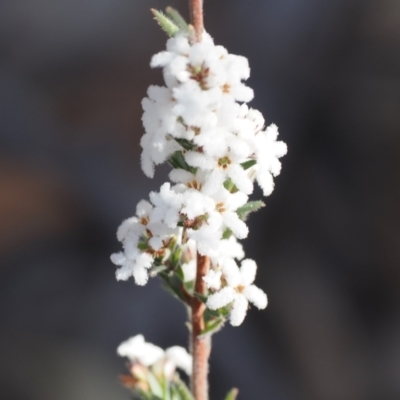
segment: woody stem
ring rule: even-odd
[[[209,338],[203,337],[198,337],[205,327],[204,318],[205,305],[201,300],[194,296],[192,300],[191,310],[192,312],[192,327],[191,344],[193,360],[193,366],[191,384],[192,392],[195,400],[208,400],[208,381],[207,377],[208,373],[208,360],[210,353],[210,347]],[[195,292],[201,295],[205,295],[206,291],[206,286],[203,278],[209,270],[210,265],[210,261],[209,257],[197,254],[197,268],[195,286]]]
[[[201,37],[203,32],[204,27],[203,20],[203,0],[189,0],[190,10],[190,19],[195,31],[195,37],[197,42],[201,41]]]

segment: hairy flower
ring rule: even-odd
[[[240,270],[233,259],[227,258],[222,265],[222,273],[227,285],[212,295],[208,298],[207,305],[210,309],[215,310],[228,305],[232,303],[232,308],[230,314],[230,321],[233,326],[237,326],[242,323],[247,312],[249,301],[260,309],[264,309],[267,305],[267,297],[265,293],[253,284],[255,278],[257,266],[253,260],[247,259],[242,261]]]
[[[145,367],[152,367],[158,369],[161,367],[165,376],[169,379],[171,379],[177,367],[187,373],[186,374],[191,375],[192,367],[192,356],[182,347],[178,346],[174,346],[167,349],[165,351],[152,343],[146,342],[143,335],[137,335],[118,345],[117,352],[120,356],[127,357],[134,366],[137,363]]]
[[[249,302],[262,309],[268,304],[265,292],[253,285],[257,265],[251,260],[243,260],[240,269],[235,260],[244,259],[243,247],[236,240],[247,238],[248,230],[245,220],[254,205],[248,200],[256,180],[266,197],[274,190],[274,179],[282,170],[279,158],[286,154],[286,145],[278,139],[278,128],[273,124],[265,128],[265,120],[259,111],[248,107],[246,103],[253,99],[253,91],[242,82],[251,75],[247,58],[231,54],[223,47],[216,44],[205,31],[200,42],[191,41],[189,33],[181,30],[167,41],[166,49],[152,57],[151,66],[163,68],[165,86],[150,86],[142,102],[144,134],[141,141],[142,151],[142,169],[147,176],[153,177],[155,166],[169,160],[173,168],[169,175],[171,182],[164,183],[158,191],[150,192],[149,201],[140,201],[135,216],[123,222],[116,235],[123,245],[123,252],[112,254],[112,261],[118,266],[116,279],[125,280],[132,276],[139,285],[146,284],[149,275],[154,276],[160,271],[165,271],[165,280],[176,273],[190,293],[196,274],[196,253],[210,258],[210,270],[203,278],[210,292],[207,302],[209,308],[214,310],[229,306],[231,325],[239,325],[244,319]]]

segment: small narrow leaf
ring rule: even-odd
[[[227,395],[225,398],[225,400],[236,400],[238,393],[239,392],[237,388],[233,388]]]
[[[251,160],[241,163],[242,168],[245,170],[249,169],[250,168],[256,164],[258,162],[255,160]]]
[[[207,296],[204,296],[204,295],[197,292],[194,292],[194,296],[198,298],[201,302],[206,303],[207,301]]]
[[[178,26],[181,31],[187,32],[189,29],[187,22],[185,20],[177,10],[169,6],[169,7],[166,8],[166,13],[169,18]]]
[[[154,374],[150,373],[148,375],[148,381],[152,395],[158,398],[162,399],[163,397],[163,389],[161,384],[155,376]]]
[[[185,159],[184,158],[182,151],[177,151],[171,155],[169,159],[169,161],[173,168],[185,170],[194,174],[196,173],[197,169],[192,167],[187,164]]]
[[[175,36],[178,32],[179,31],[179,27],[169,18],[160,11],[154,10],[156,9],[151,9],[151,11],[154,15],[155,19],[163,30],[167,33],[167,35],[171,37]]]
[[[229,228],[226,228],[224,232],[223,231],[222,239],[229,239],[233,233]]]
[[[224,187],[231,193],[236,193],[238,190],[236,186],[231,179],[232,178],[228,178],[224,183]]]
[[[196,148],[197,146],[192,142],[186,139],[178,138],[174,138],[176,142],[180,144],[185,150],[192,150]]]
[[[184,382],[179,379],[176,379],[174,383],[175,383],[175,387],[177,390],[180,396],[180,399],[183,400],[194,400],[193,396],[192,395],[187,387]]]
[[[200,336],[206,335],[210,334],[210,335],[215,333],[220,330],[223,326],[225,322],[225,320],[224,318],[220,318],[213,321],[208,322],[205,328],[200,334]]]
[[[261,201],[251,201],[236,210],[236,212],[240,219],[245,220],[246,220],[249,214],[251,213],[259,210],[265,206],[265,203]]]

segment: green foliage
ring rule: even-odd
[[[160,273],[160,277],[164,280],[165,285],[164,286],[167,290],[180,300],[185,303],[187,303],[187,300],[184,294],[184,286],[182,280],[177,273],[171,272],[167,272],[163,271],[165,272]]]
[[[255,212],[259,210],[265,206],[265,202],[258,200],[260,201],[251,201],[247,203],[241,207],[236,210],[237,215],[238,213],[239,218],[243,220],[244,221],[246,220],[250,213]]]
[[[185,159],[182,151],[177,151],[171,155],[169,159],[169,162],[173,168],[177,169],[181,169],[185,170],[194,174],[196,173],[197,169],[192,167],[188,165]]]
[[[245,170],[246,170],[252,167],[253,166],[257,163],[256,160],[250,160],[248,161],[244,161],[246,162],[241,163],[242,168]]]
[[[144,391],[138,388],[134,388],[132,391],[132,400],[195,400],[185,383],[181,380],[177,374],[170,380],[166,378],[163,374],[162,375],[148,371],[146,382],[149,386],[149,391]]]
[[[163,30],[167,33],[168,36],[172,37],[176,35],[179,31],[179,27],[168,17],[160,11],[154,9],[150,9],[153,14],[155,19]]]
[[[227,227],[223,233],[222,238],[225,239],[229,239],[233,233],[231,229],[228,228]]]
[[[201,335],[211,335],[217,332],[222,328],[226,321],[225,317],[218,317],[206,322],[205,325],[206,325],[204,330],[199,334]]]
[[[192,142],[186,139],[178,138],[174,138],[176,142],[180,144],[185,150],[192,150],[196,148],[197,146]]]
[[[171,400],[194,400],[194,399],[191,393],[183,381],[182,381],[178,378],[177,378],[172,382],[171,387]]]
[[[185,20],[177,10],[171,7],[167,7],[166,9],[166,13],[169,18],[177,25],[180,30],[184,32],[188,32],[189,30],[188,24]]]
[[[227,395],[224,400],[236,400],[238,393],[238,389],[234,388],[227,394]]]
[[[239,190],[238,189],[231,179],[232,178],[228,178],[224,183],[224,187],[231,193],[235,193]]]

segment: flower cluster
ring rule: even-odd
[[[127,387],[140,394],[144,394],[146,399],[148,394],[160,398],[171,398],[167,393],[185,390],[185,388],[176,372],[177,368],[181,369],[190,377],[192,370],[192,356],[182,347],[178,346],[174,346],[164,350],[153,344],[146,342],[143,335],[137,335],[124,342],[118,347],[117,352],[120,356],[128,358],[130,374],[122,377],[122,381]]]
[[[193,294],[193,282],[196,272],[196,252],[211,259],[211,267],[204,279],[208,288],[207,307],[211,310],[226,309],[232,325],[239,325],[244,319],[249,301],[259,308],[265,308],[267,304],[266,294],[253,285],[256,272],[256,263],[248,259],[242,260],[240,269],[236,261],[244,258],[243,248],[236,240],[247,238],[248,230],[245,220],[249,212],[257,210],[263,203],[248,201],[256,180],[266,197],[272,193],[274,186],[273,177],[279,175],[281,166],[279,158],[286,153],[286,144],[277,140],[278,132],[276,125],[265,128],[265,122],[260,112],[245,105],[253,98],[253,91],[242,82],[249,77],[250,69],[246,58],[228,53],[224,47],[216,45],[208,34],[204,32],[201,42],[192,43],[188,34],[181,32],[167,41],[167,50],[156,54],[151,61],[151,67],[162,67],[166,87],[151,86],[142,104],[145,133],[141,141],[142,151],[142,168],[147,176],[154,177],[154,166],[169,161],[173,168],[169,175],[171,181],[163,184],[159,191],[150,193],[150,202],[142,200],[137,206],[136,215],[123,222],[117,233],[118,240],[123,244],[124,251],[112,255],[111,259],[118,267],[116,274],[118,280],[126,280],[132,275],[138,285],[144,285],[150,276],[161,273],[171,286],[171,275],[176,274],[183,282],[172,289],[181,299]]]
[[[139,364],[143,367],[149,368],[150,367],[161,366],[165,376],[171,378],[174,373],[176,368],[179,368],[185,372],[190,376],[192,367],[192,358],[183,347],[178,346],[174,346],[167,349],[165,351],[159,347],[151,343],[145,342],[143,335],[137,335],[118,345],[117,352],[120,356],[128,358],[132,366]]]

